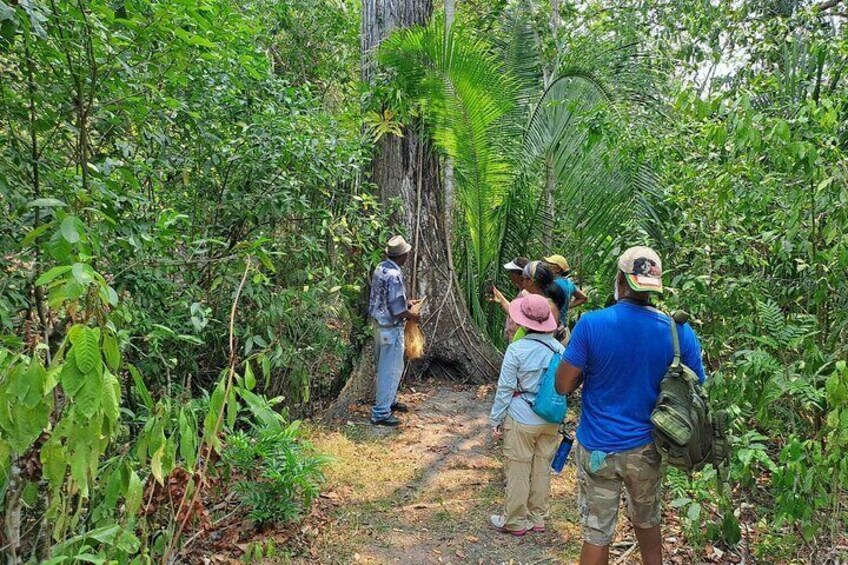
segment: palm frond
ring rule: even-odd
[[[494,56],[492,48],[455,25],[446,35],[441,18],[437,18],[427,27],[398,31],[382,44],[379,61],[396,72],[403,90],[417,101],[437,147],[453,159],[458,209],[463,221],[458,223],[456,256],[463,259],[462,275],[473,317],[482,325],[492,325],[483,314],[479,291],[487,278],[497,279],[499,260],[516,255],[539,255],[552,249],[580,251],[592,262],[586,266],[595,270],[622,244],[622,235],[640,231],[647,239],[658,233],[663,211],[656,206],[661,192],[649,166],[637,157],[631,142],[633,124],[648,122],[659,107],[651,84],[653,78],[635,45],[593,45],[577,42],[560,59],[560,67],[548,87],[543,89],[536,36],[519,8],[507,19],[508,40],[501,45],[501,57]],[[555,180],[555,214],[546,214],[545,179]]]
[[[632,233],[634,226],[649,236],[658,234],[662,210],[656,206],[661,191],[655,177],[647,166],[627,153],[626,132],[631,123],[650,113],[657,104],[651,86],[652,77],[632,45],[603,49],[585,47],[565,55],[557,75],[532,108],[524,134],[521,161],[525,169],[531,169],[543,162],[548,164],[556,181],[556,215],[554,227],[543,211],[540,183],[530,187],[531,195],[525,195],[525,201],[537,201],[532,209],[526,202],[521,213],[510,207],[504,232],[521,234],[524,244],[504,238],[501,257],[514,253],[517,247],[539,253],[552,249],[580,251],[590,257],[606,257],[618,246],[622,233]],[[585,265],[595,270],[601,265]]]
[[[408,29],[394,33],[381,46],[379,58],[384,65],[393,69],[402,80],[403,88],[414,97],[422,109],[436,146],[453,159],[458,208],[464,219],[470,242],[469,257],[478,272],[487,272],[498,256],[498,238],[502,205],[510,184],[512,168],[498,140],[502,138],[503,117],[513,108],[517,84],[510,76],[501,72],[499,63],[489,46],[479,40],[470,39],[461,27],[455,24],[447,34],[441,18],[435,18],[428,26]]]

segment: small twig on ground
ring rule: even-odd
[[[617,559],[614,563],[614,565],[621,565],[625,563],[630,556],[634,553],[638,546],[638,543],[633,543],[628,550]]]
[[[467,498],[465,499],[453,499],[430,503],[416,503],[407,505],[401,508],[402,510],[427,509],[452,504],[467,502],[476,502],[489,499],[485,498]]]
[[[180,551],[185,551],[200,535],[204,533],[208,533],[208,530],[201,528],[184,543]],[[213,529],[217,527],[220,524],[228,519],[241,510],[242,508],[238,507],[224,516],[220,518],[213,523]]]

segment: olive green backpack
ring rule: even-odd
[[[727,436],[728,414],[724,411],[711,412],[707,396],[694,371],[682,363],[677,325],[687,322],[689,316],[684,312],[675,312],[671,325],[674,353],[674,358],[660,384],[660,393],[650,419],[654,425],[653,437],[658,450],[670,465],[688,471],[700,470],[708,463],[714,463],[717,470],[727,459],[729,455]]]

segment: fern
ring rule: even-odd
[[[760,322],[760,328],[765,334],[774,338],[778,339],[785,326],[784,317],[778,305],[772,300],[763,301],[758,299],[756,302],[757,308],[757,312]]]

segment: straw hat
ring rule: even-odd
[[[402,236],[398,235],[391,238],[388,242],[386,252],[389,257],[396,257],[404,255],[411,251],[412,247]]]
[[[565,257],[559,254],[555,254],[550,256],[542,258],[544,262],[550,265],[556,265],[564,272],[570,271],[570,267]]]

